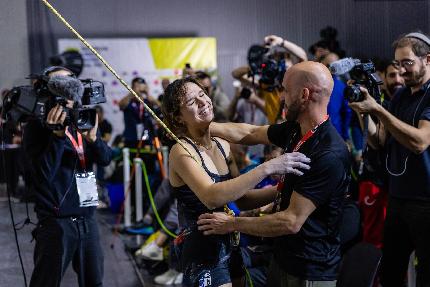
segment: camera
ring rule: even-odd
[[[14,87],[5,97],[3,101],[4,112],[3,119],[19,122],[26,122],[32,119],[39,119],[45,121],[48,113],[52,108],[58,104],[64,107],[67,114],[64,122],[64,126],[71,125],[80,130],[88,130],[94,127],[97,113],[94,107],[92,106],[106,102],[103,83],[89,79],[85,80],[80,80],[69,77],[62,77],[61,80],[51,79],[45,76],[37,76],[32,78],[36,80],[33,86],[22,86]],[[72,97],[75,101],[73,108],[66,108],[67,99]],[[60,126],[49,126],[53,129],[58,129],[63,128]]]
[[[330,66],[330,70],[333,74],[338,75],[342,75],[348,72],[350,77],[355,82],[353,85],[346,87],[344,91],[344,95],[349,102],[359,102],[364,100],[364,96],[360,90],[360,85],[365,86],[371,96],[380,104],[381,93],[380,95],[379,85],[383,85],[381,79],[377,76],[375,66],[372,61],[363,62],[359,59],[346,58],[333,62]]]
[[[240,98],[247,99],[249,99],[251,95],[251,90],[248,88],[244,87],[244,89],[243,87],[240,93]]]
[[[251,72],[250,72],[252,76],[259,75],[260,77],[260,82],[267,85],[272,88],[281,86],[283,77],[285,72],[287,68],[285,61],[285,53],[287,52],[285,48],[280,46],[275,46],[267,47],[259,45],[254,45],[249,48],[247,58],[248,62]]]

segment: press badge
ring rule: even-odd
[[[78,193],[79,195],[80,207],[98,206],[98,195],[96,182],[96,178],[94,172],[88,172],[84,173],[76,173],[76,181]]]

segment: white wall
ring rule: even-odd
[[[1,41],[0,48],[0,91],[6,88],[10,88],[17,85],[27,84],[29,81],[24,79],[29,73],[29,61],[28,42],[26,2],[25,0],[1,0],[0,17],[0,37]]]

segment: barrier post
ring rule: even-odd
[[[136,219],[136,223],[140,222],[143,218],[143,203],[142,190],[143,186],[142,175],[142,163],[143,163],[141,158],[136,158],[134,159],[135,179],[135,200],[136,204],[135,205]],[[136,239],[137,240],[137,244],[140,245],[142,240],[142,236],[138,235]]]
[[[124,226],[127,227],[131,226],[131,202],[130,195],[128,190],[130,186],[130,159],[129,157],[130,153],[128,148],[124,148],[123,151],[123,163],[124,189],[124,196],[125,200],[124,205]]]
[[[161,147],[163,158],[163,163],[165,172],[166,170],[166,174],[168,177],[168,171],[169,173],[168,167],[168,163],[169,151],[167,146],[163,146]]]

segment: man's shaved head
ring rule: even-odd
[[[313,93],[323,96],[328,97],[331,95],[333,87],[333,81],[332,76],[330,72],[327,67],[320,63],[315,62],[311,61],[305,61],[297,64],[291,67],[286,73],[284,79],[284,83],[287,89],[300,89],[307,88]]]
[[[285,74],[283,82],[283,85],[286,91],[285,96],[285,103],[287,110],[287,118],[290,120],[295,120],[304,109],[318,109],[326,111],[330,96],[333,89],[333,81],[332,76],[327,67],[320,63],[309,61],[305,61],[292,66]]]

